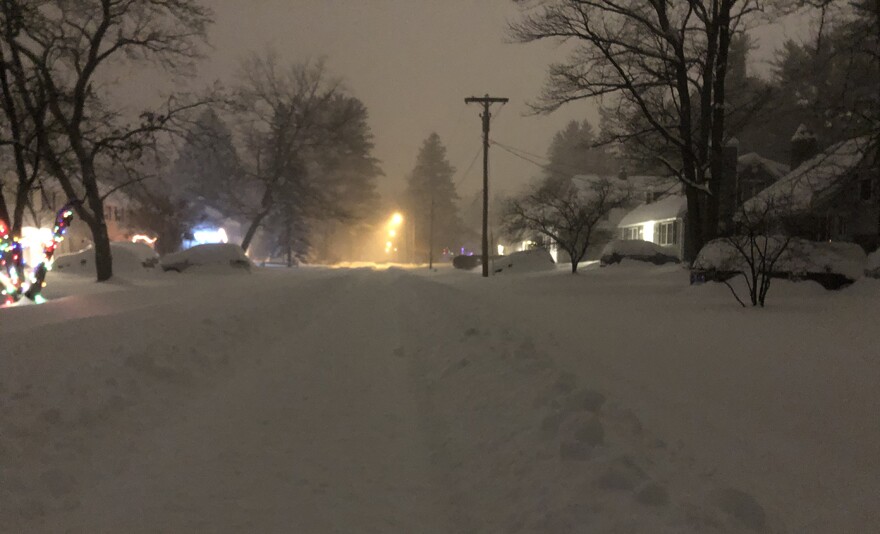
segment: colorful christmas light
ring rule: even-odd
[[[51,241],[43,247],[43,257],[33,268],[28,276],[28,267],[25,263],[23,247],[18,238],[10,235],[10,230],[4,222],[0,220],[0,302],[10,306],[23,298],[27,298],[38,304],[46,301],[41,294],[46,284],[45,278],[52,265],[55,251],[64,238],[73,218],[72,204],[67,204],[57,213]]]

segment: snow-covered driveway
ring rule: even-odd
[[[779,311],[762,316],[736,309],[722,291],[682,287],[675,271],[583,273],[580,278],[557,274],[482,280],[467,273],[416,274],[404,271],[306,269],[237,276],[161,277],[128,285],[89,287],[43,306],[0,310],[0,532],[506,533],[511,532],[863,532],[878,516],[867,504],[877,488],[876,428],[862,418],[877,408],[877,363],[867,356],[876,336],[855,325],[844,329],[847,369],[834,370],[815,357],[835,346],[834,339],[810,343],[804,321],[814,321],[821,336],[835,335],[822,308],[858,315],[875,306],[872,298],[820,294],[779,298]],[[772,345],[773,351],[740,357],[738,352],[764,348],[771,335],[803,338]],[[683,319],[700,327],[689,339],[674,329]],[[790,361],[770,358],[778,353],[811,365],[789,373]],[[742,341],[736,329],[750,328],[751,341]],[[833,465],[797,466],[811,458]]]

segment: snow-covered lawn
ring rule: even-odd
[[[827,292],[814,283],[773,282],[766,310],[740,308],[723,285],[688,286],[686,272],[680,267],[624,264],[608,267],[588,266],[576,277],[561,270],[483,279],[477,273],[448,269],[261,269],[235,276],[150,273],[108,284],[52,273],[45,304],[0,310],[0,530],[12,532],[379,532],[383,533],[536,532],[871,532],[880,521],[876,504],[880,490],[880,328],[880,280],[864,279],[841,292]]]

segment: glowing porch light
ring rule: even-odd
[[[642,240],[652,242],[654,242],[654,233],[655,221],[647,221],[643,223],[642,234]]]

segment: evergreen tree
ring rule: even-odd
[[[587,120],[580,122],[572,120],[561,130],[555,134],[549,148],[547,157],[550,162],[548,167],[545,171],[546,176],[569,177],[580,174],[593,174],[604,175],[615,171],[612,161],[603,148],[596,147],[597,139],[592,126]]]
[[[442,143],[438,134],[432,132],[424,142],[417,157],[415,167],[409,176],[405,196],[407,218],[414,227],[414,233],[416,259],[426,261],[432,249],[435,259],[444,248],[456,249],[459,245],[462,226],[457,205],[459,199],[452,178],[456,169],[447,161],[446,148]],[[433,241],[433,250],[430,244]],[[433,240],[431,238],[433,228]]]
[[[245,179],[231,131],[214,110],[208,109],[199,116],[185,138],[171,172],[171,186],[176,194],[197,206],[209,207],[229,217],[246,216],[254,209],[250,206],[256,203],[250,187]]]

